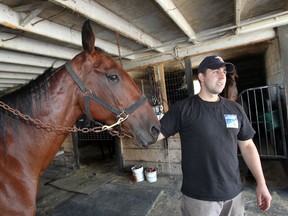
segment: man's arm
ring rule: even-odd
[[[256,191],[257,198],[257,202],[261,210],[264,211],[268,210],[270,207],[272,198],[266,185],[265,179],[263,173],[260,158],[256,147],[252,139],[251,139],[244,141],[239,141],[238,139],[238,144],[242,155],[245,162],[255,179],[257,184]]]

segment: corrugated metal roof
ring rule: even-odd
[[[43,1],[39,0],[2,0],[0,6],[0,94],[4,94],[28,82],[42,73],[47,68],[53,65],[57,67],[73,57],[77,53],[81,51],[81,29],[83,22],[87,19],[91,20],[93,29],[96,34],[96,45],[117,58],[121,57],[125,69],[131,71],[161,62],[168,62],[188,56],[196,57],[192,64],[197,67],[197,59],[208,53],[237,47],[238,51],[226,53],[228,59],[232,55],[240,55],[249,49],[260,53],[259,45],[257,50],[246,45],[253,44],[258,44],[275,37],[274,27],[288,24],[288,1],[278,0],[221,0],[217,1],[211,0],[192,1],[188,0],[58,0]],[[241,46],[242,52],[238,52]]]

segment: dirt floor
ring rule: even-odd
[[[108,160],[104,161],[98,161],[82,166],[80,170],[74,171],[62,167],[57,167],[52,164],[41,178],[41,192],[37,202],[37,216],[63,216],[67,215],[72,216],[94,216],[121,216],[176,216],[181,215],[180,205],[181,195],[180,189],[181,185],[181,176],[177,176],[157,175],[157,182],[151,183],[146,181],[140,182],[135,182],[131,172],[119,173],[115,160]],[[246,212],[248,216],[281,216],[288,215],[288,177],[283,167],[279,161],[263,161],[263,168],[269,188],[273,197],[272,208],[267,212],[260,212],[256,206],[255,187],[255,183],[245,168],[242,169],[245,188],[244,192],[246,203]]]

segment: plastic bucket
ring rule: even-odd
[[[143,166],[139,166],[135,165],[131,168],[133,175],[133,179],[134,177],[135,182],[140,182],[144,180]]]
[[[145,172],[146,179],[147,181],[153,183],[151,182],[156,182],[157,180],[157,173],[156,169],[153,169],[149,168],[151,169],[146,169]]]

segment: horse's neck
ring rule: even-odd
[[[68,126],[72,126],[80,115],[81,115],[75,95],[75,89],[78,88],[76,84],[69,76],[66,71],[61,71],[57,78],[57,81],[55,80],[49,84],[49,90],[45,92],[41,98],[38,102],[37,96],[32,98],[33,104],[33,114],[43,122],[50,123],[56,125]],[[41,109],[37,108],[39,103],[41,103]]]
[[[32,97],[32,101],[33,105],[32,109],[33,114],[32,118],[38,119],[45,124],[48,123],[59,128],[58,126],[68,127],[72,127],[80,116],[82,112],[79,110],[77,98],[77,86],[73,80],[69,76],[66,71],[62,71],[60,75],[50,83],[48,91],[43,94],[40,99],[36,97]],[[59,149],[63,143],[65,139],[69,133],[68,131],[49,132],[49,130],[41,130],[38,132],[34,126],[34,135],[32,135],[31,140],[37,137],[38,142],[31,145],[37,145],[41,146],[41,152],[38,157],[45,158],[42,165],[39,164],[42,168],[47,166],[54,157],[56,153]],[[31,127],[29,124],[27,127]],[[36,156],[34,160],[37,160]],[[41,104],[39,107],[39,102]]]

